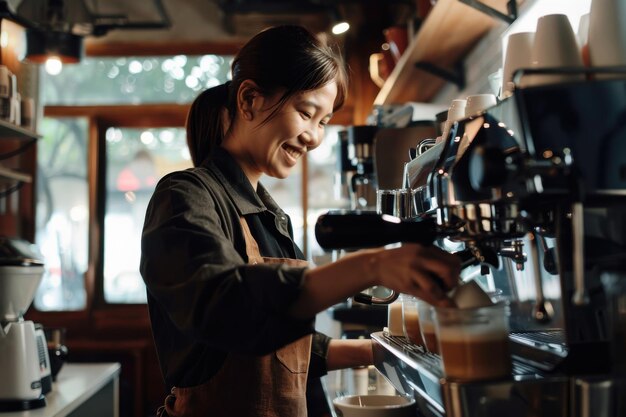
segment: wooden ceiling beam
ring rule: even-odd
[[[178,55],[204,55],[208,54],[223,55],[235,55],[244,43],[243,41],[198,42],[196,41],[187,42],[183,41],[161,42],[144,42],[87,42],[85,46],[85,55],[90,56],[155,56]]]

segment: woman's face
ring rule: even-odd
[[[239,160],[244,171],[255,185],[262,174],[278,178],[283,178],[287,177],[300,158],[308,151],[314,149],[321,144],[324,134],[324,127],[329,121],[332,116],[333,107],[337,92],[337,86],[334,81],[318,89],[297,93],[284,103],[274,116],[266,121],[280,99],[282,92],[266,97],[262,97],[253,108],[253,113],[245,140],[240,143],[242,147]]]

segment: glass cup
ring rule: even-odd
[[[470,381],[506,378],[511,376],[511,360],[508,335],[508,321],[509,309],[507,303],[499,303],[488,307],[462,309],[456,308],[434,308],[434,316],[441,357],[446,377],[452,380],[463,381]]]
[[[404,336],[403,329],[402,306],[403,295],[400,295],[398,299],[388,305],[388,323],[387,328],[390,336]]]
[[[412,343],[416,345],[423,346],[424,344],[421,333],[417,304],[417,300],[415,297],[404,295],[402,303],[403,327],[405,337]]]
[[[395,210],[394,215],[399,218],[404,219],[408,218],[412,216],[412,207],[411,190],[407,188],[408,189],[401,189],[395,190],[396,196],[395,206]]]
[[[396,197],[397,193],[396,190],[386,189],[377,189],[377,195],[376,210],[378,214],[396,215]]]
[[[426,302],[418,299],[416,299],[421,333],[425,348],[432,353],[439,353],[439,349],[433,315],[435,314],[432,306]]]

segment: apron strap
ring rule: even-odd
[[[254,238],[249,227],[245,218],[241,217],[239,218],[246,246],[246,254],[248,258],[248,263],[253,264],[262,263],[262,258],[258,244]]]

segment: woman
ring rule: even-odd
[[[326,46],[300,26],[279,26],[259,33],[242,48],[232,63],[232,82],[205,91],[192,103],[187,124],[188,143],[195,168],[166,175],[158,184],[147,211],[142,242],[141,272],[147,286],[152,327],[164,379],[171,392],[160,412],[172,416],[306,416],[305,386],[308,378],[321,375],[327,370],[372,364],[371,341],[333,340],[314,331],[315,314],[366,288],[381,285],[428,300],[434,304],[447,304],[444,291],[431,277],[436,274],[449,289],[458,281],[459,265],[453,256],[434,248],[407,245],[394,249],[374,249],[359,251],[332,264],[308,269],[303,255],[293,241],[291,222],[259,182],[263,174],[284,179],[304,154],[319,145],[331,116],[344,102],[347,78],[341,60]]]

